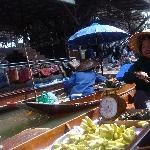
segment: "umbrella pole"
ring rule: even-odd
[[[103,68],[103,64],[102,51],[99,47],[99,45],[97,43],[97,39],[96,37],[97,50],[97,52],[96,52],[99,58],[99,59],[101,70],[102,76],[104,73]]]
[[[103,66],[103,62],[101,58],[100,62],[102,75],[104,75]]]
[[[101,53],[100,54],[101,56],[100,57],[101,69],[102,75],[104,75],[103,64],[103,54],[104,46],[102,46]]]
[[[34,95],[36,100],[37,98],[37,93],[35,87],[34,89],[35,85],[34,87],[35,84],[34,79],[32,72],[32,69],[31,69],[28,55],[27,50],[25,45],[24,44],[24,49],[27,60],[28,65],[30,74],[31,76],[31,80],[33,85],[34,91]]]

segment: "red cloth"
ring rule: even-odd
[[[9,81],[11,83],[15,82],[19,80],[18,72],[17,68],[13,68],[15,69],[11,69],[8,71],[8,75]]]
[[[43,69],[39,69],[40,74],[44,77],[47,77],[51,75],[51,73],[50,68],[41,68]]]
[[[22,83],[29,81],[31,78],[30,69],[28,68],[23,68],[19,70],[19,82]]]

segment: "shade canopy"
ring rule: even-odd
[[[93,24],[87,27],[80,30],[73,35],[68,39],[68,44],[73,45],[86,45],[90,44],[91,45],[95,45],[114,42],[120,40],[124,39],[125,38],[129,35],[128,33],[120,29],[113,26],[107,25],[102,25],[98,23],[93,23]]]

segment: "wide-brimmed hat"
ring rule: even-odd
[[[80,62],[80,64],[77,68],[76,70],[79,71],[85,71],[93,69],[97,67],[98,66],[98,62],[93,60],[91,60],[87,59],[89,60],[84,60]]]
[[[148,29],[141,32],[138,32],[133,35],[129,38],[129,45],[130,49],[138,53],[140,53],[140,47],[142,40],[145,36],[150,36],[150,29]]]

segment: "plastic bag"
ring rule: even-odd
[[[36,101],[40,103],[44,103],[53,104],[57,102],[58,102],[58,98],[55,96],[56,95],[51,92],[47,92],[45,91],[43,92],[42,92],[41,96],[38,97]]]
[[[69,64],[71,67],[76,69],[80,64],[80,62],[78,60],[74,59],[73,60],[69,62]]]

